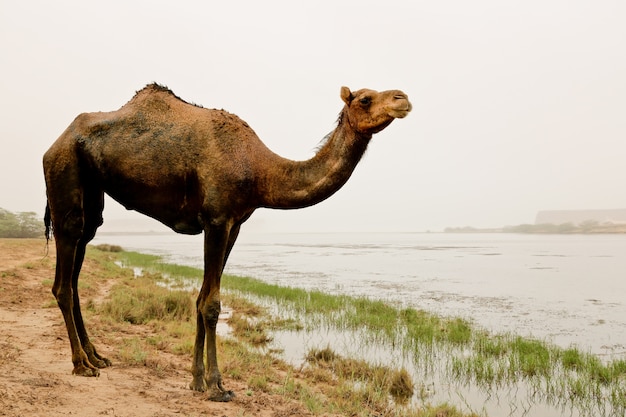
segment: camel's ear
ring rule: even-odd
[[[341,97],[344,102],[348,105],[350,104],[354,97],[352,94],[352,93],[348,87],[343,86],[341,89]]]

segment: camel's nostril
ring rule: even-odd
[[[394,97],[395,99],[400,100],[406,100],[409,98],[404,94],[396,94]]]

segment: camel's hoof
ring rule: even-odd
[[[100,373],[99,369],[93,367],[87,366],[84,365],[84,364],[80,364],[75,366],[72,373],[75,375],[81,376],[92,377],[97,377],[101,374]]]
[[[208,397],[208,400],[216,402],[228,402],[232,400],[235,396],[234,392],[230,390],[226,390],[222,391],[217,390]]]
[[[200,382],[195,381],[195,380],[190,383],[189,387],[190,389],[195,391],[202,392],[206,391],[206,388],[203,380],[201,378]]]
[[[107,358],[100,355],[95,349],[93,345],[90,344],[85,347],[85,353],[90,364],[97,368],[104,368],[112,366],[112,362]]]
[[[97,368],[104,368],[112,366],[112,362],[109,359],[102,357],[99,358],[92,361],[90,360]]]

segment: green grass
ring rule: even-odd
[[[356,382],[363,388],[375,392],[377,396],[380,392],[389,394],[400,403],[405,403],[414,395],[414,384],[410,375],[405,368],[395,369],[389,366],[377,365],[373,365],[369,362],[364,360],[358,360],[351,358],[345,358],[333,351],[330,347],[319,349],[311,349],[306,356],[307,362],[323,369],[329,369],[336,375],[342,378]]]
[[[161,258],[159,256],[144,254],[136,252],[127,252],[123,251],[120,258],[122,260],[123,264],[135,267],[145,268],[174,278],[187,278],[202,279],[203,275],[203,271],[197,268],[161,262]]]
[[[119,352],[119,358],[125,363],[136,365],[146,365],[146,360],[148,356],[148,353],[145,348],[143,341],[137,338],[132,338],[128,339],[124,339],[123,344]]]
[[[131,280],[127,280],[115,286],[111,291],[110,298],[101,307],[102,312],[118,321],[122,321],[134,324],[144,324],[153,320],[172,321],[186,321],[195,315],[195,306],[189,293],[184,291],[175,291],[154,285],[155,280],[154,276],[142,276]]]

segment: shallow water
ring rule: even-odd
[[[465,317],[494,332],[510,332],[546,339],[563,347],[574,345],[599,355],[604,359],[623,358],[626,350],[626,304],[623,299],[626,288],[626,235],[552,235],[548,236],[496,234],[300,234],[246,235],[242,233],[226,268],[227,273],[255,277],[276,284],[354,295],[364,295],[451,316]],[[338,353],[408,368],[426,398],[418,399],[436,403],[446,401],[462,408],[491,416],[505,415],[537,417],[599,415],[595,412],[582,414],[568,408],[554,408],[535,397],[526,383],[485,392],[472,385],[453,381],[442,374],[447,365],[440,362],[443,355],[433,355],[426,365],[414,363],[397,350],[365,343],[361,337],[350,332],[323,329],[310,332],[283,332],[275,334],[274,348],[283,349],[285,359],[299,366],[309,349],[330,346]],[[202,238],[169,234],[156,235],[98,235],[93,243],[119,244],[126,249],[161,255],[169,262],[202,267]]]
[[[395,302],[449,316],[459,316],[470,319],[482,327],[495,332],[512,331],[520,335],[546,338],[563,347],[574,345],[600,355],[623,354],[626,346],[626,235],[551,235],[414,233],[398,234],[248,234],[244,231],[233,249],[225,273],[250,276],[282,285],[357,295],[365,295]],[[169,262],[202,267],[202,237],[172,234],[147,235],[98,235],[93,243],[119,244],[126,249],[161,255]]]

